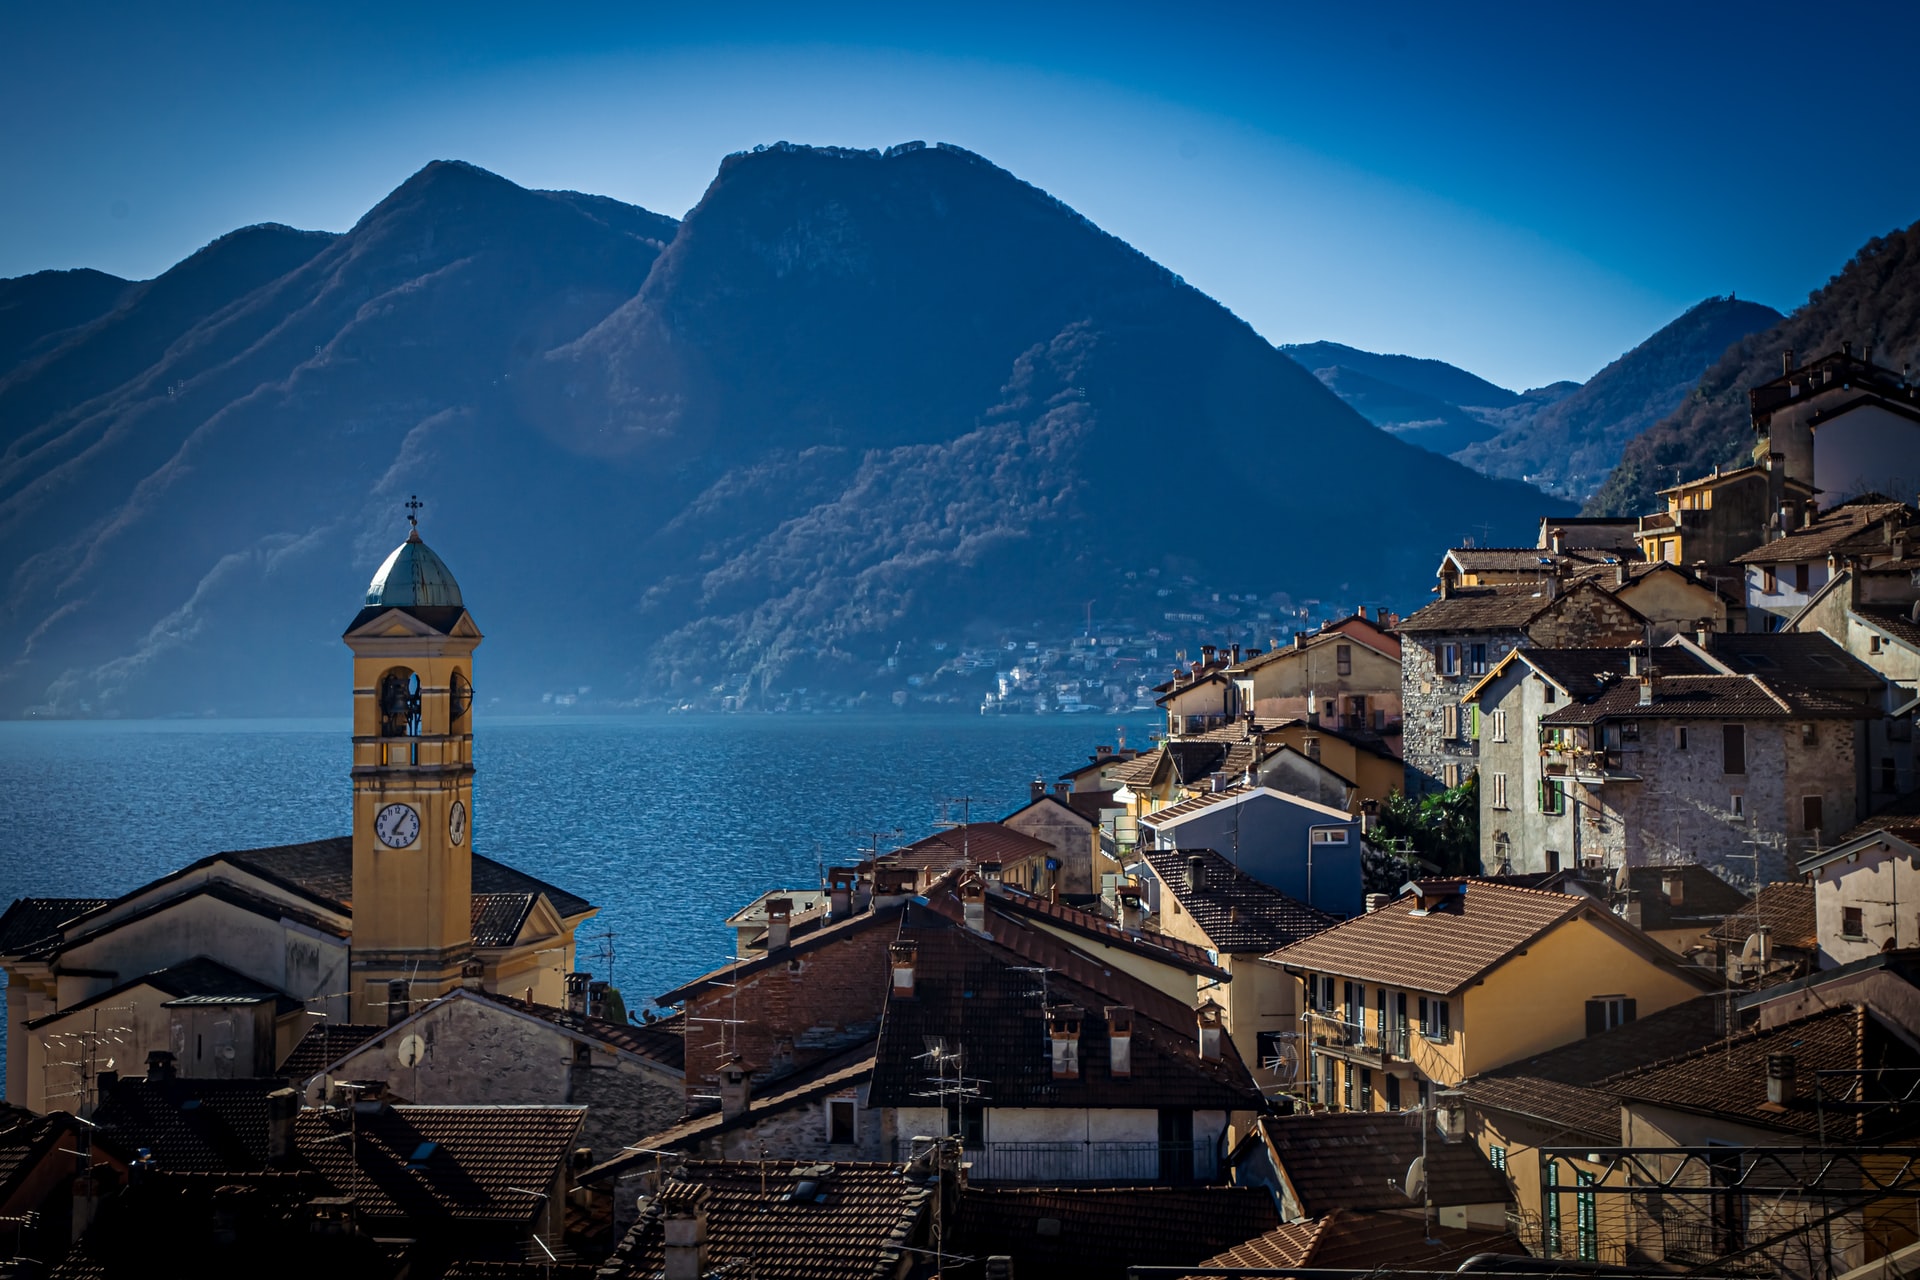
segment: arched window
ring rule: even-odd
[[[379,686],[380,737],[415,737],[421,733],[421,708],[420,681],[417,674],[404,668],[395,668],[382,675]]]
[[[450,702],[450,732],[461,732],[461,722],[471,708],[473,700],[473,689],[470,682],[462,671],[456,669],[451,676],[449,692]]]

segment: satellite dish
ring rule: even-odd
[[[1402,1188],[1403,1192],[1410,1200],[1421,1201],[1425,1198],[1426,1182],[1424,1167],[1424,1157],[1415,1157],[1409,1166]]]
[[[398,1050],[398,1055],[401,1066],[414,1068],[426,1055],[426,1044],[422,1037],[416,1034],[409,1034],[401,1040]]]

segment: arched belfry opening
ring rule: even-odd
[[[421,683],[419,675],[406,667],[394,667],[382,675],[379,686],[378,701],[380,717],[380,736],[387,738],[418,737],[421,732]]]

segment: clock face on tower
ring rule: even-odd
[[[457,845],[463,843],[466,832],[468,817],[463,801],[455,800],[451,808],[449,819],[449,832],[452,842]]]
[[[396,803],[384,807],[375,818],[375,833],[383,844],[396,849],[404,848],[414,843],[420,833],[420,821],[417,812],[407,804]]]

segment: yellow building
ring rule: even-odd
[[[1146,853],[1156,884],[1152,922],[1160,935],[1204,949],[1229,973],[1231,982],[1207,993],[1222,1004],[1226,1029],[1264,1094],[1295,1093],[1301,1064],[1298,983],[1283,970],[1262,961],[1266,954],[1335,925],[1338,918],[1301,902],[1237,870],[1224,857],[1210,851],[1158,850]]]
[[[1266,957],[1303,982],[1307,1049],[1306,1096],[1309,1105],[1340,1110],[1392,1110],[1427,1102],[1432,1089],[1457,1087],[1465,1078],[1678,1003],[1712,987],[1709,979],[1591,898],[1544,892],[1479,880],[1421,880],[1392,902]]]

